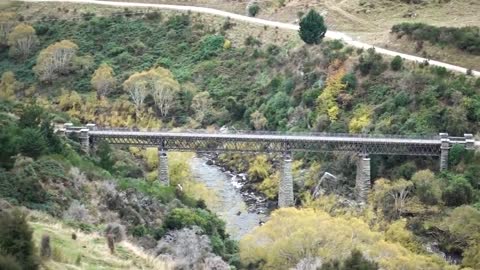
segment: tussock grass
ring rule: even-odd
[[[33,212],[31,216],[32,221],[29,223],[34,230],[34,240],[38,247],[42,235],[46,234],[50,235],[52,248],[52,258],[48,259],[43,262],[45,269],[59,270],[68,269],[135,269],[153,269],[166,270],[173,269],[173,262],[168,262],[162,261],[152,256],[144,251],[139,247],[127,241],[124,241],[116,245],[116,253],[112,255],[109,250],[105,238],[99,233],[87,234],[73,229],[52,218],[37,212]],[[77,240],[72,239],[72,233],[77,234]]]

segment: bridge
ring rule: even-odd
[[[63,127],[58,129],[58,133],[66,135],[77,134],[84,152],[89,153],[91,146],[103,141],[113,145],[145,147],[157,147],[159,155],[159,181],[165,185],[169,184],[168,174],[167,151],[210,152],[223,152],[282,153],[283,157],[279,187],[278,203],[280,207],[292,206],[294,202],[293,187],[293,179],[291,171],[292,152],[348,152],[358,155],[355,188],[356,199],[360,202],[366,202],[371,184],[370,155],[399,155],[422,156],[439,156],[440,170],[446,170],[448,166],[448,151],[454,145],[459,144],[464,145],[466,149],[473,150],[480,145],[474,138],[472,134],[466,134],[462,137],[453,137],[444,132],[433,136],[366,135],[361,134],[305,133],[248,132],[233,131],[210,133],[202,130],[182,131],[160,131],[100,128],[92,124],[77,127],[70,123],[66,123]]]

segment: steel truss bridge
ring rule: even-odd
[[[361,200],[365,200],[370,186],[370,162],[369,155],[398,155],[421,156],[440,156],[440,169],[445,170],[448,166],[448,151],[453,145],[460,144],[469,150],[479,147],[480,143],[476,142],[472,134],[466,134],[462,137],[450,137],[447,133],[431,136],[366,135],[362,134],[306,133],[252,132],[209,132],[202,130],[176,131],[162,131],[100,128],[91,123],[78,128],[68,123],[57,131],[67,135],[78,134],[84,151],[89,152],[90,146],[103,142],[115,145],[146,147],[158,147],[160,156],[159,177],[162,182],[168,183],[168,168],[166,164],[166,151],[212,152],[248,152],[283,153],[285,157],[285,164],[292,160],[290,156],[292,152],[349,152],[359,155],[356,184],[357,196]],[[279,206],[285,206],[293,204],[293,188],[291,174],[284,168],[280,185]],[[285,165],[290,168],[290,164]]]

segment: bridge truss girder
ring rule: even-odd
[[[422,143],[411,143],[367,142],[323,141],[279,140],[235,139],[229,138],[224,140],[217,138],[170,136],[171,137],[151,136],[147,135],[143,136],[133,136],[117,134],[113,135],[92,135],[90,138],[94,144],[103,141],[113,145],[123,145],[143,147],[158,147],[166,150],[177,151],[202,152],[225,152],[282,153],[286,151],[295,152],[348,152],[361,154],[378,155],[401,155],[424,156],[439,156],[441,151],[440,144]]]

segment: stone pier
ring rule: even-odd
[[[371,173],[370,158],[366,155],[360,155],[357,161],[357,170],[356,177],[355,192],[356,200],[361,203],[367,203],[368,195],[370,191],[371,181]]]
[[[440,165],[440,171],[444,171],[448,169],[448,159],[450,144],[448,133],[440,133],[441,143]]]
[[[169,184],[168,166],[168,162],[167,151],[166,151],[163,149],[159,148],[158,151],[159,162],[158,171],[158,179],[161,184],[168,186],[170,183]]]
[[[87,154],[89,154],[90,146],[89,129],[85,128],[84,128],[80,130],[79,137],[81,145],[81,149]]]
[[[294,205],[293,181],[292,168],[292,162],[291,153],[285,153],[284,158],[282,162],[282,167],[280,171],[281,172],[279,185],[278,204],[279,207],[289,207]]]

